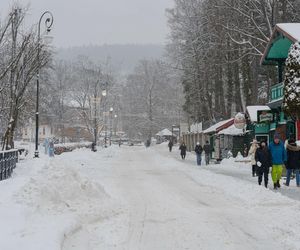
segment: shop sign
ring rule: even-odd
[[[274,116],[272,112],[273,111],[267,110],[269,111],[258,111],[257,113],[258,117],[257,121],[258,119],[258,123],[273,122],[274,120]]]

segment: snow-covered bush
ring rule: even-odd
[[[297,42],[291,46],[286,63],[285,75],[284,84],[284,111],[288,114],[294,117],[300,118],[300,44]]]

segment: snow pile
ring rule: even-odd
[[[82,224],[97,220],[101,220],[107,216],[115,213],[113,203],[109,196],[100,184],[84,176],[83,166],[79,163],[75,164],[72,160],[75,156],[67,153],[64,157],[60,156],[53,159],[46,158],[32,159],[25,160],[19,164],[13,177],[6,181],[0,182],[0,189],[1,203],[0,212],[2,216],[0,230],[1,238],[0,249],[11,250],[20,249],[20,245],[24,249],[37,250],[41,249],[48,250],[56,250],[61,249],[65,236],[81,227]],[[86,149],[85,154],[88,159],[90,151]]]
[[[22,190],[17,197],[19,201],[24,201],[29,206],[37,209],[56,210],[62,211],[78,205],[78,201],[90,203],[94,199],[103,199],[108,197],[102,186],[97,183],[94,183],[80,175],[79,172],[69,166],[60,165],[60,166],[55,165],[51,161],[48,167],[47,165],[47,171],[48,175],[44,176],[41,181],[40,176],[35,176],[30,178],[30,182],[24,186]]]

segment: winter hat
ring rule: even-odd
[[[256,139],[253,139],[252,144],[257,144],[258,143]]]
[[[275,132],[274,137],[274,139],[280,139],[280,134],[277,132]]]
[[[288,143],[291,144],[295,144],[295,140],[296,139],[292,138],[288,140]]]

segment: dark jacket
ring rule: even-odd
[[[171,148],[173,147],[173,143],[171,141],[168,143],[168,147]]]
[[[210,145],[209,144],[205,144],[203,148],[204,151],[206,155],[210,154],[211,149],[210,151]]]
[[[289,169],[300,169],[300,147],[298,146],[294,143],[289,143],[291,144],[287,144],[287,163],[286,168]]]
[[[194,151],[198,154],[202,154],[203,150],[202,146],[200,145],[196,145],[195,150]]]
[[[261,162],[262,165],[260,166],[263,168],[268,168],[272,166],[272,156],[270,151],[268,147],[267,146],[263,148],[261,147],[260,147],[256,150],[255,157],[255,161],[258,162],[258,161]]]
[[[181,155],[185,155],[186,153],[186,149],[187,149],[186,145],[184,145],[182,144],[179,148],[181,151]]]

